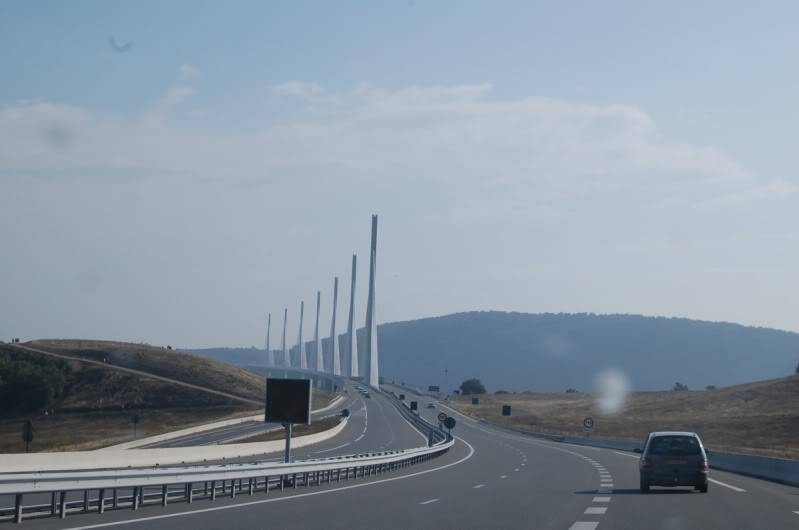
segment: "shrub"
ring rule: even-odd
[[[481,383],[479,379],[473,378],[464,381],[460,386],[461,393],[465,395],[472,394],[484,394],[486,390],[482,383]]]

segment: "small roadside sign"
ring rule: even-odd
[[[594,422],[593,418],[589,417],[586,417],[583,421],[583,426],[585,431],[587,432],[592,430],[594,426]]]
[[[447,418],[447,414],[443,412],[440,412],[437,417],[440,422],[444,422]]]

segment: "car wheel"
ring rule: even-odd
[[[699,492],[703,493],[707,493],[708,491],[708,485],[706,482],[705,484],[699,485],[697,488]]]
[[[640,491],[643,493],[649,493],[650,489],[649,485],[645,480],[641,479],[640,482]]]

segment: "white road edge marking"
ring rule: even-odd
[[[634,454],[630,454],[617,451],[612,451],[616,454],[628,457],[639,459],[640,457]]]
[[[712,478],[708,478],[708,481],[713,482],[713,483],[730,489],[737,492],[746,492],[746,490],[726,483],[717,480]]]
[[[434,498],[434,499],[427,500],[419,503],[421,505],[425,505],[437,502],[440,500],[438,498]]]
[[[314,453],[319,454],[328,452],[348,446],[352,442],[348,442],[341,445],[328,449],[317,451]]]
[[[275,498],[214,507],[139,518],[68,528],[63,530],[84,530],[138,523],[146,521],[165,519],[210,512],[240,508],[263,504],[332,493],[415,477],[448,468],[459,464],[471,458],[475,452],[474,448],[465,440],[455,435],[455,438],[465,444],[469,449],[469,453],[457,461],[434,468],[405,475],[330,489]]]

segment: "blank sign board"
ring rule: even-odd
[[[266,403],[265,422],[274,423],[311,424],[311,381],[307,379],[279,379],[267,378],[266,391]]]

